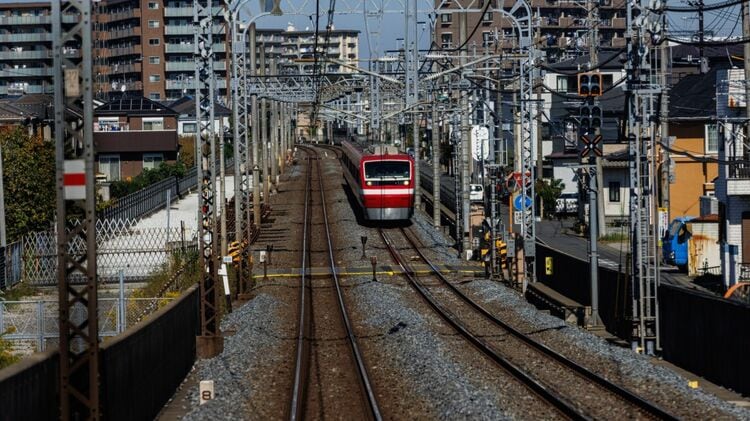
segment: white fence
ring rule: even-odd
[[[197,242],[197,230],[183,227],[168,228],[164,227],[144,228],[137,228],[137,220],[106,219],[97,221],[97,270],[100,282],[117,282],[119,274],[122,270],[126,282],[142,281],[164,265],[173,252],[194,249]],[[48,286],[57,284],[56,275],[57,262],[56,249],[56,233],[52,231],[30,233],[23,237],[21,255],[22,279],[32,285],[39,286]],[[79,237],[70,247],[71,254],[84,256],[86,250],[85,243]],[[85,282],[82,277],[76,281]]]
[[[41,351],[57,344],[59,335],[58,324],[59,317],[58,308],[58,302],[53,300],[39,300],[35,301],[0,301],[0,332],[2,338],[12,342],[14,353],[25,354]],[[99,298],[98,303],[98,309],[99,335],[100,339],[116,336],[129,327],[139,322],[159,308],[172,300],[171,298]],[[82,306],[73,308],[71,316],[73,320],[86,318],[86,309]]]

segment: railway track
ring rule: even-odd
[[[572,419],[627,418],[676,419],[678,418],[645,399],[618,385],[611,382],[540,343],[496,317],[448,281],[420,250],[421,246],[406,229],[400,227],[398,231],[407,243],[407,247],[432,269],[431,278],[437,282],[424,283],[417,277],[391,237],[390,230],[378,229],[389,252],[397,264],[401,266],[410,284],[444,320],[483,353],[497,363],[539,397],[551,405],[564,416]]]
[[[305,196],[303,238],[301,263],[298,329],[297,333],[294,378],[289,413],[289,420],[323,417],[327,410],[344,410],[348,413],[327,414],[336,417],[348,417],[350,411],[352,418],[382,419],[371,382],[350,321],[341,287],[336,270],[323,181],[323,174],[317,150],[309,147],[299,147],[309,155]],[[325,259],[333,276],[322,281],[325,285],[314,285],[310,276],[313,256],[313,230],[322,228],[326,246]],[[349,357],[333,352],[316,352],[311,345],[312,341],[323,335],[333,338],[329,344],[324,341],[316,347],[333,346],[336,339],[345,338],[346,346],[349,350]],[[313,187],[314,169],[318,172],[319,203],[322,221],[318,224],[313,224]],[[359,406],[353,395],[359,391]],[[331,311],[338,311],[338,316],[329,317]],[[331,399],[339,400],[339,404],[330,404]]]

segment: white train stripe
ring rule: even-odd
[[[414,188],[398,189],[381,189],[373,187],[373,188],[362,189],[362,194],[365,195],[410,195],[414,193]]]

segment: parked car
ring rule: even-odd
[[[562,193],[556,202],[556,213],[563,215],[577,214],[578,210],[578,197],[577,193]]]
[[[483,186],[479,184],[470,184],[470,192],[469,197],[471,202],[478,202],[483,203],[484,201],[484,193]]]

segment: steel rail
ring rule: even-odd
[[[312,167],[310,153],[308,153],[308,177],[306,182],[302,247],[302,258],[300,274],[300,291],[298,332],[297,336],[295,370],[289,419],[293,421],[303,419],[306,394],[307,377],[309,364],[309,339],[311,318],[309,313],[310,309],[306,301],[309,288],[307,284],[309,258],[308,239],[311,224],[310,217],[310,207],[311,199],[310,194],[312,187]]]
[[[436,312],[439,316],[461,334],[467,340],[484,354],[502,367],[506,371],[543,400],[547,402],[563,415],[571,420],[587,420],[592,419],[582,413],[572,404],[552,391],[546,386],[530,376],[496,351],[484,340],[470,331],[454,314],[437,302],[433,295],[418,281],[413,271],[395,248],[390,238],[381,227],[377,229],[393,259],[402,269],[404,275],[413,287]]]
[[[584,379],[589,380],[607,390],[626,402],[648,412],[657,418],[668,420],[678,420],[679,418],[640,396],[621,386],[617,385],[537,341],[501,320],[465,294],[450,282],[440,271],[422,252],[419,245],[415,242],[412,236],[407,234],[405,228],[400,228],[401,232],[422,260],[430,267],[434,274],[454,293],[487,319],[508,332],[514,337],[524,342],[536,351],[549,357],[571,370]]]
[[[366,397],[369,412],[374,420],[379,421],[383,419],[379,409],[373,388],[361,353],[348,316],[336,268],[334,256],[326,204],[320,160],[318,158],[317,162],[318,174],[324,223],[328,248],[328,255],[342,320],[346,329],[347,337],[357,368],[357,372],[360,384]]]

